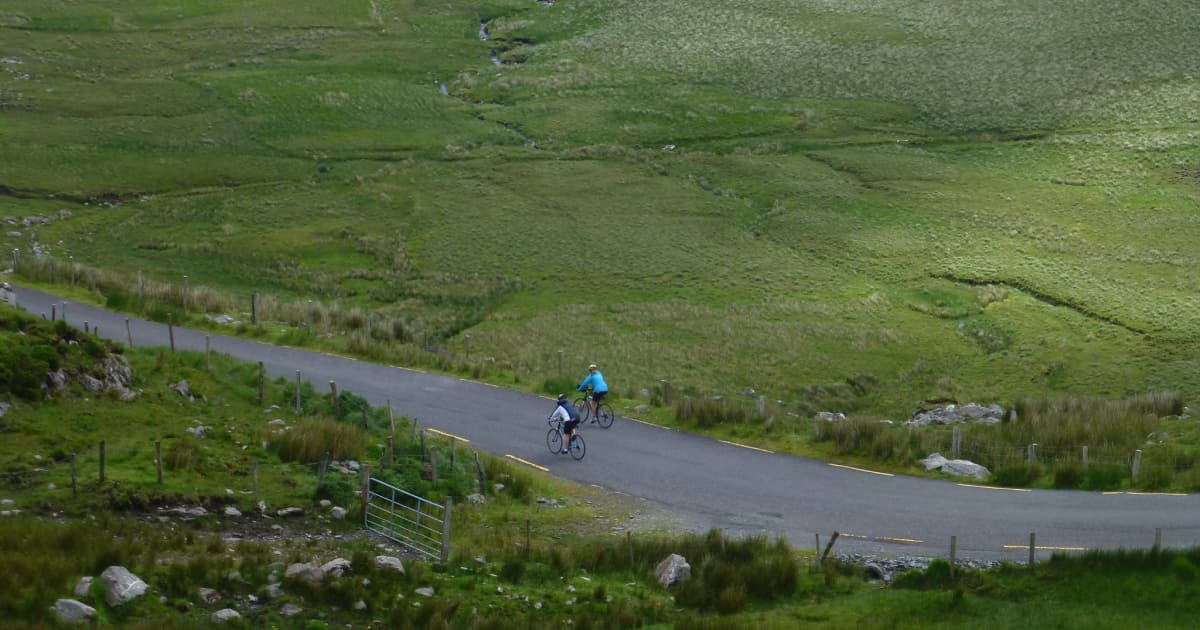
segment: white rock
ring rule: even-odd
[[[319,501],[319,505],[323,508],[327,508],[331,506],[332,504],[330,500],[326,499],[323,499]]]
[[[431,587],[422,587],[414,590],[414,593],[426,597],[433,597],[435,593],[434,589]]]
[[[691,566],[687,562],[685,558],[677,554],[671,554],[656,566],[656,577],[658,581],[664,588],[668,589],[691,577]]]
[[[380,555],[375,557],[375,566],[378,568],[392,570],[402,574],[405,572],[401,559],[393,556],[388,556]]]
[[[296,507],[288,507],[279,509],[276,513],[278,517],[288,517],[301,516],[304,512],[302,508]]]
[[[311,563],[296,563],[289,566],[285,573],[285,578],[289,580],[293,580],[305,582],[312,585],[318,585],[324,581],[324,573],[321,568]]]
[[[324,574],[335,577],[339,577],[352,572],[352,566],[349,560],[342,558],[336,558],[324,564],[321,568]]]
[[[223,511],[224,515],[227,517],[239,517],[243,515],[236,507],[232,506],[226,506]]]
[[[148,587],[146,583],[138,577],[130,572],[125,567],[113,565],[106,568],[100,577],[105,586],[105,599],[110,606],[117,607],[144,595]]]
[[[284,617],[291,617],[300,614],[304,610],[299,606],[292,603],[286,603],[280,608],[279,614]]]
[[[926,471],[930,471],[942,468],[948,460],[939,453],[935,452],[919,462],[923,464]]]
[[[331,509],[330,516],[336,520],[342,520],[346,518],[347,511],[344,507],[336,506]]]
[[[86,576],[81,578],[74,588],[74,594],[78,597],[85,597],[89,592],[94,581],[94,576]]]
[[[61,622],[68,624],[73,624],[86,623],[93,617],[96,612],[94,608],[76,600],[72,599],[60,599],[56,601],[53,609]]]
[[[238,619],[242,616],[235,610],[230,608],[226,608],[221,610],[217,611],[212,614],[211,619],[214,623],[223,624],[235,619]]]

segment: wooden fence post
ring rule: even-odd
[[[1153,549],[1156,553],[1161,550],[1162,536],[1162,529],[1162,527],[1155,528],[1155,535]]]
[[[475,461],[477,469],[477,473],[479,489],[479,494],[486,494],[485,489],[485,474],[483,466],[480,459],[478,451],[475,451]]]
[[[815,553],[814,555],[815,565],[818,570],[821,568],[821,557],[820,553],[821,551],[820,536],[819,532],[815,534]]]
[[[437,457],[437,449],[430,449],[430,460],[432,475],[432,483],[434,488],[437,488],[439,479],[439,475]]]
[[[669,381],[665,380],[659,380],[662,388],[662,403],[667,406],[670,402],[670,385]]]
[[[370,475],[368,463],[361,466],[362,475],[360,497],[360,521],[365,523],[366,519],[366,513],[370,495]]]
[[[425,431],[419,431],[420,445],[421,461],[424,462],[426,458],[426,448]]]
[[[101,440],[99,444],[99,479],[102,484],[105,480],[105,441]]]
[[[330,452],[326,451],[319,465],[318,480],[317,486],[318,490],[323,484],[326,470],[330,460]]]
[[[73,498],[77,497],[77,475],[76,454],[72,453],[71,458],[71,478],[72,496]]]
[[[253,292],[251,298],[251,324],[258,324],[258,292]]]
[[[329,382],[334,410],[335,418],[341,419],[341,407],[336,382],[332,380]]]
[[[127,343],[129,348],[133,348],[133,344],[131,331],[130,322],[129,318],[125,318],[125,325],[127,332]]]
[[[211,358],[210,335],[205,334],[205,366],[206,372],[211,372]]]
[[[440,556],[440,561],[443,565],[447,562],[450,549],[450,541],[451,525],[453,501],[451,497],[446,497],[444,505],[443,521],[442,542]]]
[[[387,438],[387,464],[388,468],[394,467],[394,449],[393,444],[394,438],[391,434]]]
[[[173,330],[173,324],[172,317],[169,313],[167,317],[167,322],[168,326],[170,347],[172,353],[174,353],[176,349],[175,346],[175,342]]]
[[[258,361],[258,389],[257,402],[259,406],[262,406],[264,402],[265,378],[265,369],[263,361]]]
[[[90,327],[89,322],[88,320],[84,320],[84,324],[85,334],[90,333]]]
[[[144,280],[142,272],[140,269],[137,273],[137,293],[139,300],[144,300],[145,296],[144,291]]]
[[[395,421],[392,408],[390,404],[390,399],[388,399],[386,403],[387,405],[389,422],[390,426],[390,435],[394,436],[395,432]]]
[[[1030,532],[1030,538],[1028,556],[1028,565],[1030,570],[1033,570],[1035,563],[1036,537],[1035,532]]]
[[[525,526],[525,543],[524,550],[526,558],[530,557],[531,547],[531,520],[527,518]]]
[[[156,440],[155,442],[156,456],[157,482],[160,486],[163,482],[163,466],[161,452],[161,440]]]
[[[955,426],[952,430],[952,446],[951,450],[953,459],[957,459],[961,457],[961,427]]]
[[[953,580],[955,576],[955,570],[957,550],[957,539],[956,535],[952,535],[950,541],[950,550],[949,573],[950,579]]]
[[[450,465],[453,470],[455,464],[456,454],[456,446],[457,438],[451,436],[450,443]]]
[[[1139,449],[1134,452],[1131,468],[1131,476],[1133,481],[1137,481],[1139,475],[1142,457],[1142,450]]]
[[[56,315],[57,311],[57,305],[52,303],[51,308],[51,315],[50,320],[52,321],[56,321],[57,317]]]
[[[1089,467],[1089,459],[1088,446],[1082,446],[1082,467],[1084,471],[1087,471]]]
[[[295,412],[298,417],[301,413],[301,371],[296,369],[295,390]]]
[[[257,497],[259,489],[259,462],[257,458],[253,458],[252,477],[252,488],[254,496]]]

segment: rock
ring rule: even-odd
[[[826,411],[817,413],[813,418],[817,420],[829,422],[838,422],[845,421],[847,418],[845,414],[838,412],[831,412]]]
[[[50,387],[56,391],[64,391],[66,388],[68,378],[65,370],[61,369],[49,372],[47,376],[47,380]]]
[[[4,417],[12,406],[9,403],[0,401],[0,417]]]
[[[202,439],[206,437],[206,432],[212,428],[212,427],[205,425],[199,425],[201,426],[191,427],[184,430],[198,439]]]
[[[94,608],[74,599],[60,599],[55,602],[53,609],[58,618],[62,623],[71,624],[86,623],[94,616],[96,612]]]
[[[890,582],[891,575],[887,571],[877,564],[872,562],[868,562],[864,566],[866,573],[870,578],[886,582]]]
[[[236,507],[232,506],[226,506],[223,511],[223,514],[227,517],[239,517],[243,515]]]
[[[352,565],[349,560],[342,558],[336,558],[321,566],[322,572],[326,575],[334,577],[339,577],[352,572]]]
[[[299,581],[307,583],[311,585],[318,585],[322,583],[324,579],[324,573],[321,568],[311,563],[297,563],[289,566],[285,572],[285,579],[293,581]]]
[[[78,597],[86,597],[94,581],[94,576],[86,576],[81,578],[75,587],[73,593]]]
[[[324,508],[328,508],[332,505],[331,501],[327,499],[323,499],[319,501],[319,503],[320,507]]]
[[[645,403],[637,405],[634,409],[635,413],[645,413],[650,409],[650,405]]]
[[[267,511],[267,504],[262,500],[257,502],[257,506],[261,514],[265,516]]]
[[[404,575],[405,571],[401,559],[397,557],[380,555],[375,557],[374,561],[376,568],[393,570]]]
[[[360,599],[360,600],[356,601],[353,607],[354,610],[358,611],[367,610],[367,605],[364,601]]]
[[[7,232],[7,236],[10,237],[14,238],[18,238],[22,237],[22,232],[13,230],[15,231],[11,231]]]
[[[145,594],[148,584],[122,566],[113,565],[106,568],[100,577],[105,586],[105,598],[108,604],[113,607],[118,607]]]
[[[285,507],[287,508],[282,508],[276,511],[277,516],[282,517],[290,517],[301,516],[304,512],[302,508],[296,507]]]
[[[973,403],[968,403],[964,405],[957,406],[953,404],[914,414],[913,418],[907,422],[911,425],[922,426],[930,424],[941,425],[952,424],[962,422],[992,424],[1002,422],[1004,415],[1004,409],[997,405],[984,406]]]
[[[177,383],[170,386],[170,388],[189,400],[194,400],[194,396],[191,394],[189,385],[186,380],[182,380]]]
[[[186,519],[201,517],[207,515],[207,510],[199,506],[194,507],[180,507],[172,508],[167,511]]]
[[[967,460],[960,459],[947,461],[940,469],[944,473],[959,476],[971,477],[977,479],[985,479],[990,475],[990,471],[986,467]]]
[[[481,494],[477,493],[473,493],[466,496],[466,501],[471,504],[478,505],[486,503],[486,498]]]
[[[344,507],[336,506],[331,509],[330,515],[333,519],[338,520],[344,520],[347,515],[347,511]]]
[[[104,385],[102,381],[88,374],[83,374],[80,378],[80,383],[84,390],[88,392],[96,392],[104,389]]]
[[[235,619],[239,619],[242,616],[237,611],[231,608],[226,608],[221,610],[217,611],[212,614],[211,619],[214,623],[223,624]]]
[[[501,483],[494,483],[493,488],[495,493],[499,493],[505,489],[505,484]]]
[[[414,590],[414,593],[426,597],[433,597],[435,593],[434,589],[431,587],[422,587]]]
[[[669,589],[691,577],[691,568],[684,557],[677,554],[671,554],[656,566],[656,577],[658,581],[665,589]]]
[[[286,421],[277,418],[272,420],[267,423],[269,425],[279,426],[280,425],[286,425]]]
[[[213,604],[221,601],[222,597],[220,593],[217,590],[209,588],[202,587],[198,589],[199,600],[206,604]]]
[[[279,583],[271,583],[264,589],[263,594],[265,598],[270,600],[277,599],[284,596],[284,592]]]
[[[934,452],[925,459],[919,460],[924,466],[926,471],[930,471],[941,468],[948,460],[939,453]]]
[[[279,614],[284,617],[291,617],[300,614],[304,610],[299,606],[292,603],[286,603],[280,608]]]

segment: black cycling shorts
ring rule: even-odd
[[[594,401],[599,402],[603,400],[606,396],[608,392],[604,391],[602,392],[594,392],[592,397]]]
[[[579,419],[569,419],[564,422],[564,433],[569,434],[573,432],[579,423]]]

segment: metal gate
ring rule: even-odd
[[[448,558],[452,502],[450,498],[442,505],[396,487],[373,477],[368,482],[364,519],[365,527],[413,550],[444,563]]]

